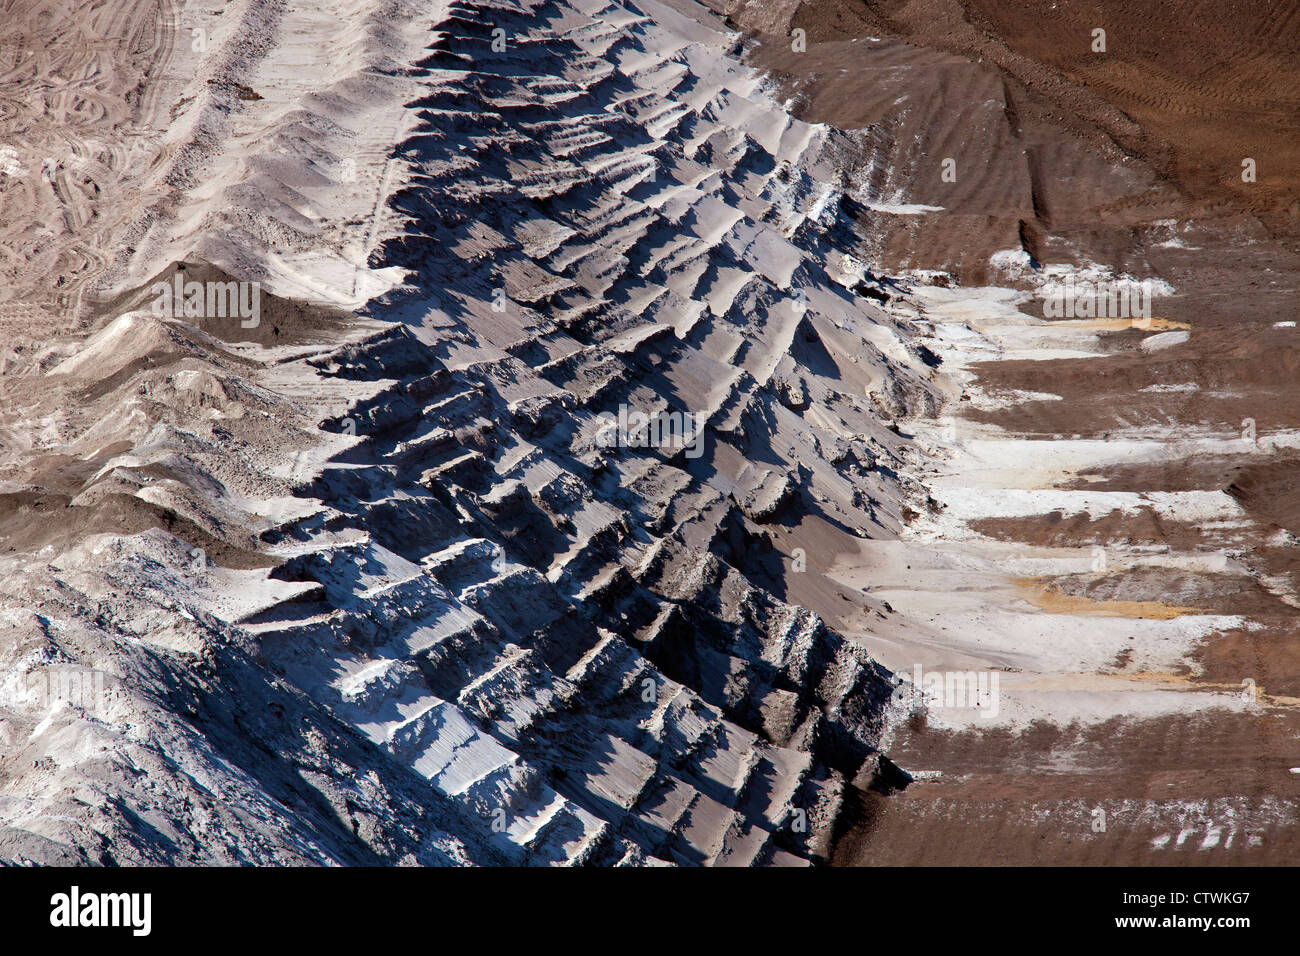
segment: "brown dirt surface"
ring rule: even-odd
[[[1113,146],[1151,165],[1162,178],[1172,180],[1207,209],[1226,203],[1260,218],[1274,234],[1300,240],[1300,201],[1294,175],[1300,164],[1300,3],[1290,1],[1226,6],[1215,0],[1186,0],[1136,4],[1117,0],[1079,0],[1044,3],[1037,0],[837,0],[802,4],[792,23],[807,30],[810,42],[886,35],[995,66],[1016,90],[1014,106],[1021,122],[1045,120],[1084,136],[1092,145]],[[1242,182],[1242,159],[1256,160],[1257,181]],[[1105,30],[1105,52],[1093,51],[1095,29]]]
[[[960,406],[960,419],[1031,440],[1142,438],[1173,442],[1180,435],[1272,434],[1299,428],[1300,331],[1276,324],[1295,320],[1300,274],[1300,3],[1291,0],[1230,8],[1207,0],[1134,4],[1113,0],[809,0],[777,34],[742,4],[725,13],[751,37],[750,61],[770,71],[801,118],[861,130],[875,153],[867,191],[884,203],[937,207],[920,214],[863,207],[858,218],[877,239],[872,267],[887,273],[916,269],[943,270],[964,286],[1017,282],[989,261],[1000,250],[1025,251],[1036,263],[1101,264],[1123,274],[1165,279],[1176,291],[1155,302],[1155,316],[1191,330],[1190,340],[1155,352],[1138,347],[1153,329],[1101,329],[1098,358],[980,362],[971,366],[984,393],[1043,393],[1060,397],[980,408]],[[1206,864],[1290,862],[1296,848],[1296,697],[1300,682],[1300,631],[1295,604],[1297,548],[1278,534],[1300,525],[1295,453],[1264,441],[1233,454],[1191,453],[1082,473],[1056,487],[1102,492],[1222,491],[1244,509],[1246,524],[1227,528],[1161,518],[1153,508],[1095,516],[1060,513],[972,521],[969,530],[1008,547],[1074,549],[1113,546],[1189,554],[1231,553],[1245,575],[1137,567],[1027,582],[1026,603],[1046,613],[1141,619],[1207,613],[1245,616],[1253,626],[1212,634],[1176,673],[1150,676],[1163,689],[1234,688],[1249,674],[1269,704],[1260,712],[1170,718],[1123,715],[1098,725],[1035,724],[1028,730],[951,732],[918,726],[902,734],[890,756],[906,770],[940,770],[894,795],[862,794],[859,823],[840,840],[835,859],[848,864]],[[1092,52],[1093,28],[1106,31],[1106,53]],[[1245,157],[1256,162],[1257,182],[1241,180]],[[1122,653],[1110,673],[1136,678]],[[1102,834],[1090,825],[1096,808],[1110,815]],[[792,49],[793,29],[806,30],[807,50]],[[944,159],[955,160],[955,182],[940,176]],[[1029,315],[1044,316],[1038,300],[1020,306]]]

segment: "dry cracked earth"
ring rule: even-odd
[[[0,862],[26,864],[566,865],[1269,864],[1294,860],[1300,831],[1300,377],[1297,81],[1300,3],[1257,4],[1226,25],[1214,3],[1172,2],[1159,21],[1122,3],[959,0],[464,0],[0,0]],[[1052,315],[1048,290],[1065,280],[1155,289],[1142,316]],[[978,699],[925,692],[933,675],[978,681]]]

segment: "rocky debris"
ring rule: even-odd
[[[760,524],[773,520],[797,495],[798,487],[795,480],[788,474],[778,474],[769,469],[752,469],[742,476],[737,502],[744,515],[752,521]]]

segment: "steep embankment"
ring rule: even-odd
[[[900,474],[906,444],[894,420],[933,408],[932,357],[872,301],[889,295],[863,273],[864,243],[848,212],[864,155],[859,139],[791,119],[733,59],[738,39],[697,9],[691,19],[662,4],[329,2],[308,5],[251,0],[220,15],[182,11],[179,31],[210,30],[163,131],[148,141],[166,194],[129,227],[130,246],[108,266],[89,331],[21,345],[4,377],[11,400],[4,477],[3,743],[0,854],[9,859],[88,862],[797,863],[827,858],[854,793],[900,779],[880,753],[898,681],[839,629],[888,617],[888,606],[825,575],[831,558],[864,538],[895,535],[915,486]],[[157,316],[152,282],[259,282],[256,314]],[[619,415],[691,414],[705,429],[685,447],[607,431]]]

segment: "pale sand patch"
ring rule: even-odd
[[[1102,492],[1060,488],[1083,472],[1101,472],[1113,465],[1253,453],[1252,442],[1195,428],[1114,436],[1106,440],[1020,438],[958,417],[907,423],[933,455],[923,466],[932,504],[921,507],[900,542],[864,542],[858,555],[844,555],[831,575],[888,603],[896,613],[864,639],[886,665],[906,676],[914,669],[996,672],[1001,686],[998,711],[941,707],[929,720],[945,727],[1020,726],[1038,718],[1060,724],[1248,706],[1236,693],[1194,685],[1191,653],[1211,634],[1249,625],[1243,618],[1183,604],[1128,599],[1093,600],[1051,589],[1052,574],[1100,575],[1147,566],[1178,568],[1185,573],[1245,575],[1226,553],[1188,553],[1122,544],[1108,546],[1099,565],[1095,547],[1049,548],[989,540],[970,529],[973,522],[990,518],[1025,519],[1057,513],[1090,518],[1150,512],[1162,520],[1244,531],[1251,523],[1237,502],[1221,491],[1157,492]],[[1185,336],[1185,325],[1160,318],[1039,321],[1017,310],[1029,293],[997,288],[968,289],[918,288],[900,310],[933,329],[932,348],[941,354],[952,401],[964,390],[976,407],[1046,399],[1034,393],[985,395],[970,373],[973,360],[1097,356],[1100,333],[1134,327]]]

